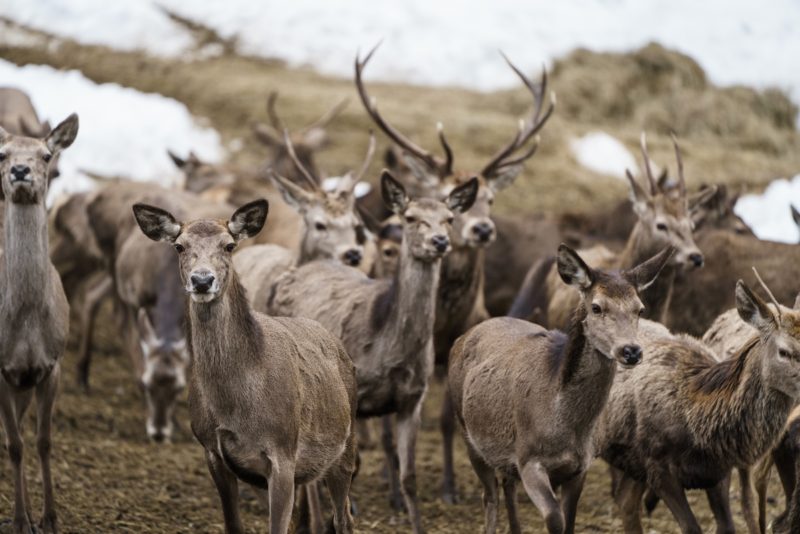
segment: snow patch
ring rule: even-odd
[[[205,160],[216,162],[223,160],[224,153],[218,133],[211,128],[200,126],[182,103],[160,95],[143,93],[114,84],[96,84],[76,71],[59,71],[46,66],[29,65],[21,67],[0,59],[0,80],[25,91],[30,97],[41,120],[48,119],[53,126],[73,112],[78,113],[80,121],[79,133],[74,144],[62,153],[59,163],[61,177],[54,181],[49,196],[50,200],[62,192],[90,189],[94,184],[81,170],[104,176],[117,176],[172,185],[178,171],[165,152],[168,147],[179,154],[194,150]]]
[[[601,174],[624,178],[626,169],[635,174],[637,173],[637,165],[633,155],[618,139],[602,131],[589,132],[582,137],[570,141],[570,147],[573,154],[580,164],[592,171]]]
[[[800,175],[796,175],[792,180],[780,179],[771,182],[762,194],[743,195],[737,202],[733,211],[742,218],[753,230],[757,237],[761,239],[792,243],[800,242],[800,232],[791,215],[790,204],[800,209]]]

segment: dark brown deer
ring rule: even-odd
[[[731,359],[720,362],[708,346],[692,337],[671,335],[660,324],[650,328],[650,334],[643,337],[644,362],[636,368],[618,373],[596,435],[598,454],[616,470],[614,497],[620,508],[625,532],[642,532],[640,516],[642,496],[648,486],[667,504],[683,533],[698,533],[702,531],[686,499],[685,488],[705,489],[720,532],[734,532],[728,501],[729,474],[733,467],[746,468],[770,451],[783,430],[788,415],[800,395],[800,313],[786,309],[773,310],[740,280],[735,293],[739,316],[758,331]]]
[[[423,532],[416,491],[415,454],[416,436],[419,428],[422,403],[433,368],[433,331],[436,300],[442,258],[450,249],[449,232],[455,213],[469,210],[477,195],[478,181],[474,179],[452,190],[445,201],[424,198],[408,200],[404,187],[385,170],[381,178],[383,195],[388,207],[402,219],[403,234],[398,271],[393,279],[374,280],[354,269],[329,261],[312,262],[287,272],[275,283],[269,303],[270,314],[308,317],[317,320],[342,339],[355,364],[358,387],[358,411],[360,418],[395,414],[398,436],[396,450],[389,441],[384,443],[388,464],[392,464],[394,453],[398,454],[402,494],[415,533]]]
[[[530,119],[521,122],[518,130],[511,140],[478,172],[455,170],[453,152],[439,124],[439,137],[445,156],[443,160],[417,145],[388,123],[380,114],[373,99],[369,97],[362,79],[363,70],[378,47],[371,50],[363,60],[356,58],[355,81],[362,103],[375,124],[394,142],[410,156],[405,161],[414,177],[404,180],[413,194],[435,198],[442,198],[455,188],[474,178],[478,180],[479,188],[477,198],[471,209],[456,216],[451,233],[453,252],[443,260],[437,304],[434,340],[437,365],[445,365],[452,343],[472,326],[489,317],[484,305],[484,267],[485,249],[496,237],[495,225],[490,216],[491,205],[497,193],[512,184],[522,170],[522,164],[534,154],[538,145],[538,135],[554,111],[556,97],[552,93],[549,107],[544,105],[547,92],[547,75],[543,72],[541,83],[537,85],[530,80],[504,56],[506,61],[533,96],[534,104]],[[452,453],[452,439],[454,431],[454,417],[449,402],[446,398],[442,408],[441,426],[444,443],[444,467],[443,498],[450,503],[456,500]]]
[[[15,533],[31,534],[34,522],[27,493],[23,459],[23,445],[21,428],[26,411],[35,395],[37,408],[37,450],[40,462],[43,491],[43,509],[40,526],[45,533],[57,533],[58,529],[50,462],[51,442],[51,422],[60,375],[60,361],[64,351],[69,327],[69,307],[57,272],[49,258],[48,219],[45,201],[48,188],[49,167],[55,155],[72,144],[78,133],[78,117],[73,113],[42,139],[12,135],[0,127],[0,199],[5,203],[4,222],[4,250],[0,257],[0,401],[0,414],[13,475],[14,493],[13,529]]]
[[[271,534],[288,533],[296,484],[305,484],[324,479],[332,498],[336,531],[343,534],[353,532],[349,506],[349,490],[355,466],[355,443],[356,385],[353,364],[341,343],[318,323],[306,319],[272,318],[253,311],[237,278],[231,254],[240,240],[257,235],[267,219],[268,203],[262,199],[239,208],[228,221],[209,218],[180,223],[168,211],[138,203],[132,208],[143,233],[151,239],[172,244],[179,259],[180,289],[188,292],[189,339],[194,361],[192,369],[189,402],[193,433],[205,449],[209,470],[221,498],[226,532],[243,533],[238,510],[238,479],[255,488],[268,502]]]
[[[512,318],[498,318],[483,322],[458,339],[451,354],[448,382],[449,393],[462,426],[470,460],[484,488],[484,532],[494,534],[497,522],[498,491],[496,472],[502,476],[511,533],[521,533],[516,511],[516,483],[521,479],[527,494],[543,516],[549,533],[573,533],[578,502],[587,470],[593,458],[592,434],[595,423],[606,402],[615,374],[618,362],[628,367],[638,364],[643,355],[639,342],[638,324],[643,305],[637,293],[653,282],[674,251],[668,248],[640,265],[626,271],[601,271],[592,269],[570,248],[561,244],[557,255],[558,272],[564,282],[577,290],[581,297],[567,334],[528,322]],[[555,494],[560,487],[561,501]]]

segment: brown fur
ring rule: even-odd
[[[61,123],[43,140],[12,135],[0,127],[0,197],[5,199],[4,226],[4,251],[0,255],[0,350],[0,415],[5,433],[6,444],[13,473],[14,496],[13,529],[19,533],[32,531],[32,512],[28,501],[23,461],[22,421],[35,393],[37,403],[37,450],[40,462],[44,506],[40,526],[43,532],[56,533],[58,529],[50,464],[51,436],[51,421],[60,375],[60,361],[64,351],[68,332],[69,308],[59,276],[49,257],[48,220],[45,202],[48,185],[49,166],[55,155],[72,144],[78,132],[78,117],[73,114]]]
[[[52,130],[48,121],[41,122],[28,95],[19,89],[7,87],[0,87],[0,127],[4,128],[9,134],[44,139]],[[59,155],[55,154],[48,168],[48,181],[51,181],[59,176],[58,163]]]
[[[158,208],[138,204],[133,208],[144,233],[152,239],[173,242],[178,252],[180,277],[191,298],[188,306],[190,347],[194,358],[191,375],[189,405],[193,432],[206,451],[209,468],[222,500],[226,532],[243,532],[238,513],[238,479],[267,494],[270,516],[270,533],[283,534],[288,530],[296,484],[309,484],[323,478],[329,488],[334,506],[334,523],[338,532],[352,532],[352,521],[349,510],[349,487],[355,467],[354,425],[356,409],[355,377],[352,363],[340,342],[316,322],[304,319],[272,318],[252,311],[232,264],[231,245],[260,231],[267,216],[267,203],[263,200],[244,205],[229,220],[206,220],[178,223],[172,215]],[[199,288],[196,276],[212,276],[215,285]]]

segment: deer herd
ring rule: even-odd
[[[494,216],[492,201],[513,183],[535,151],[556,103],[545,73],[536,83],[505,58],[532,97],[531,113],[481,170],[456,168],[454,151],[439,124],[440,157],[418,145],[382,117],[362,78],[375,49],[355,62],[355,87],[368,117],[391,142],[376,193],[355,194],[375,154],[375,135],[365,136],[366,156],[343,176],[325,179],[313,157],[328,141],[327,127],[344,106],[341,102],[313,124],[293,132],[281,121],[275,92],[267,100],[269,123],[256,124],[254,134],[272,153],[258,169],[203,162],[196,154],[168,154],[184,175],[184,188],[104,179],[94,191],[69,195],[47,208],[48,183],[58,177],[57,160],[79,134],[77,114],[52,127],[41,122],[25,93],[0,87],[0,166],[3,238],[0,249],[0,412],[13,478],[13,530],[22,534],[36,531],[26,483],[21,428],[28,406],[36,399],[36,439],[44,503],[38,529],[58,532],[50,458],[51,422],[71,320],[78,337],[77,380],[86,391],[90,386],[93,329],[103,302],[111,301],[121,340],[143,394],[147,436],[156,443],[172,439],[176,407],[187,384],[191,431],[202,446],[221,502],[226,533],[244,532],[238,511],[239,481],[249,485],[267,507],[271,533],[288,532],[296,502],[310,531],[354,531],[350,486],[357,473],[359,447],[373,440],[369,418],[378,418],[393,508],[406,511],[412,532],[424,533],[425,520],[416,486],[415,455],[423,402],[432,380],[445,383],[440,419],[442,439],[442,499],[449,504],[459,500],[453,456],[454,435],[460,427],[470,462],[483,489],[484,532],[497,532],[501,488],[510,532],[523,531],[517,512],[518,482],[541,514],[549,533],[573,533],[587,470],[597,456],[609,464],[612,497],[626,533],[643,533],[641,514],[664,502],[683,533],[703,532],[686,498],[686,489],[704,489],[719,533],[735,531],[728,487],[735,468],[740,480],[742,511],[749,532],[800,532],[800,265],[800,246],[759,240],[732,210],[736,200],[722,184],[688,191],[680,146],[672,135],[677,173],[657,173],[641,134],[642,173],[627,172],[631,196],[611,214]],[[785,494],[785,511],[772,521],[766,516],[767,483],[774,464]],[[326,521],[319,497],[323,485],[330,495],[333,518]]]

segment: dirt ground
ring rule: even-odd
[[[666,133],[674,127],[682,137],[689,183],[723,182],[749,189],[763,187],[768,179],[800,169],[800,140],[793,126],[796,110],[780,92],[756,92],[747,88],[717,89],[708,82],[699,66],[687,57],[653,45],[632,54],[599,54],[579,50],[555,66],[552,85],[559,93],[559,109],[543,135],[543,146],[511,193],[498,197],[498,210],[508,213],[565,209],[603,209],[626,193],[621,181],[593,174],[577,164],[567,150],[570,137],[600,128],[620,138],[633,150],[642,127],[651,132],[651,153],[656,160],[673,163]],[[181,427],[172,445],[151,445],[145,438],[143,401],[125,356],[119,351],[111,320],[100,320],[91,394],[83,394],[74,383],[75,348],[74,339],[63,363],[62,390],[55,417],[53,466],[62,531],[69,533],[109,532],[164,533],[223,531],[220,507],[199,447],[189,432],[185,401],[176,415]],[[320,157],[320,166],[334,174],[361,161],[368,125],[349,80],[326,78],[307,70],[287,69],[283,64],[232,55],[194,61],[157,60],[135,53],[121,53],[44,37],[32,47],[0,47],[0,57],[18,63],[43,63],[82,71],[97,82],[113,82],[177,98],[220,131],[227,142],[242,138],[245,149],[232,155],[237,162],[253,165],[264,153],[248,133],[251,121],[264,119],[264,99],[271,88],[281,91],[281,110],[289,125],[309,122],[344,95],[352,102],[331,128],[333,146]],[[517,117],[525,113],[530,100],[521,89],[488,94],[456,89],[431,89],[392,84],[369,83],[385,115],[412,136],[434,149],[435,120],[443,120],[455,148],[457,165],[477,166],[513,133]],[[442,464],[437,419],[442,388],[434,383],[428,398],[417,453],[418,482],[424,522],[429,532],[479,532],[482,519],[480,491],[459,439],[455,450],[461,503],[448,507],[437,498]],[[360,510],[356,525],[359,532],[387,533],[408,530],[404,515],[391,512],[382,471],[382,452],[364,451],[362,467],[352,492]],[[617,532],[621,529],[609,496],[609,478],[603,463],[593,464],[579,507],[577,532]],[[32,498],[37,517],[42,498],[31,423],[26,428],[26,462]],[[249,491],[243,488],[242,516],[249,533],[266,531],[265,513]],[[14,496],[7,461],[0,462],[0,519],[9,517]],[[648,532],[679,532],[663,504],[644,523]],[[543,532],[543,522],[522,491],[520,513],[526,532]],[[702,492],[690,492],[692,505],[706,531],[713,531],[713,521]],[[743,529],[736,488],[731,492],[738,528]],[[386,46],[373,60],[391,62],[391,52]],[[777,506],[770,502],[769,513],[776,516]],[[432,120],[431,108],[442,115]],[[10,528],[0,524],[0,534]]]

